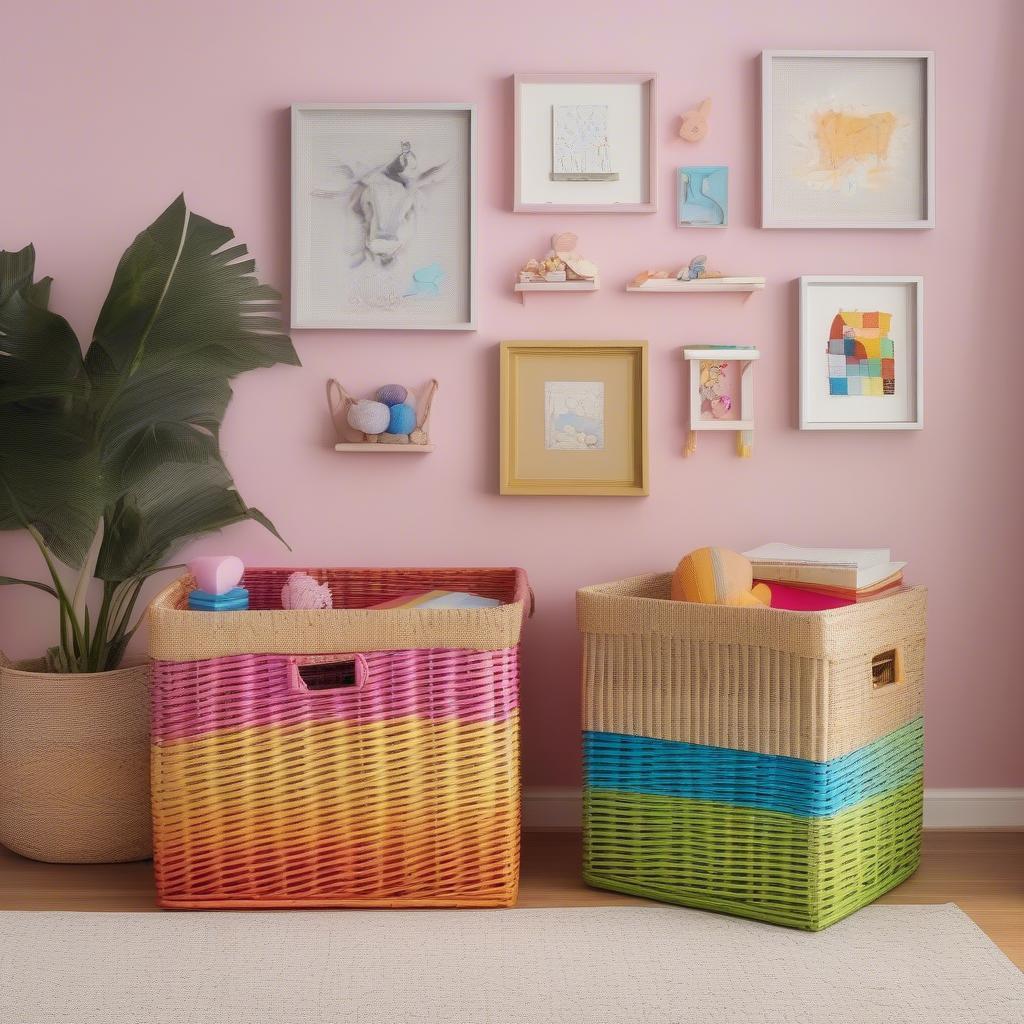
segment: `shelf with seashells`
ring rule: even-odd
[[[590,292],[598,290],[600,286],[597,266],[577,252],[578,236],[571,232],[561,232],[552,237],[551,249],[543,259],[531,258],[518,272],[514,290],[525,305],[525,294],[533,292]]]
[[[434,451],[429,436],[429,423],[433,399],[438,387],[438,381],[433,379],[416,389],[399,384],[390,384],[379,387],[371,398],[355,398],[337,380],[332,378],[327,383],[327,400],[336,435],[335,452],[423,453]]]

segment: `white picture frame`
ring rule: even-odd
[[[352,104],[302,103],[291,106],[291,328],[304,329],[475,331],[476,327],[476,108],[470,103]],[[396,223],[381,231],[382,210]]]
[[[514,154],[513,213],[652,213],[658,210],[656,75],[652,73],[616,73],[596,74],[556,73],[546,74],[518,73],[513,76],[514,100]],[[556,111],[568,105],[603,109],[602,122],[608,129],[608,158],[600,164],[607,173],[576,176],[556,173]]]
[[[762,87],[762,227],[828,229],[929,229],[935,227],[935,79],[933,51],[764,50],[761,57]],[[865,138],[875,138],[875,157],[859,151]],[[827,117],[829,132],[813,130],[812,119]],[[840,141],[838,125],[844,126]]]
[[[799,315],[799,425],[801,430],[922,430],[924,423],[924,279],[918,276],[804,276],[799,279],[800,310]],[[892,317],[882,340],[890,342],[895,371],[881,371],[894,373],[893,393],[865,393],[863,380],[855,393],[833,394],[831,359],[839,355],[829,351],[841,312],[876,313],[881,310]],[[860,340],[857,325],[846,329],[844,320],[844,342],[853,339],[855,348]],[[852,358],[881,359],[885,356],[856,351]],[[862,375],[874,383],[871,369]],[[843,353],[843,358],[849,363],[850,353]]]

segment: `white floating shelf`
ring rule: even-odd
[[[371,452],[420,453],[432,452],[435,447],[431,444],[405,444],[370,442],[352,442],[350,443],[338,443],[334,446],[335,452]]]
[[[747,361],[759,359],[761,354],[757,348],[731,347],[712,347],[688,346],[683,348],[683,356],[685,360],[717,360]]]
[[[660,279],[650,279],[641,285],[628,284],[626,288],[627,292],[673,292],[751,292],[765,288],[765,277],[723,277],[721,278],[702,278],[691,281],[683,281],[672,278]]]
[[[591,281],[581,281],[577,280],[561,282],[548,282],[544,281],[532,282],[515,282],[514,291],[520,295],[521,302],[525,303],[525,293],[555,292],[592,292],[598,290],[600,286],[598,278]]]

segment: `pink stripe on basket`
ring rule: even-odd
[[[152,733],[154,742],[166,742],[221,731],[257,726],[283,726],[315,721],[350,721],[359,724],[406,716],[463,721],[504,721],[518,706],[518,650],[514,648],[501,650],[427,649],[365,653],[368,676],[362,688],[311,692],[294,688],[290,657],[277,655],[243,655],[189,662],[153,662]]]

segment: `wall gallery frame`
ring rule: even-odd
[[[677,227],[724,227],[728,225],[728,168],[724,166],[685,166],[677,169]]]
[[[922,429],[924,420],[923,361],[923,278],[898,276],[866,277],[807,276],[800,278],[800,426],[801,430]]]
[[[519,213],[624,213],[657,211],[657,179],[656,76],[652,74],[554,74],[515,74],[514,79],[515,134],[513,211]]]
[[[648,494],[647,378],[647,343],[643,341],[592,342],[588,341],[506,341],[501,344],[500,494],[509,495],[644,495]]]
[[[925,229],[935,225],[935,140],[934,53],[922,51],[814,51],[766,50],[762,54],[762,228]]]
[[[471,104],[300,104],[292,106],[292,328],[418,330],[475,330],[475,244],[476,140],[475,109]]]

